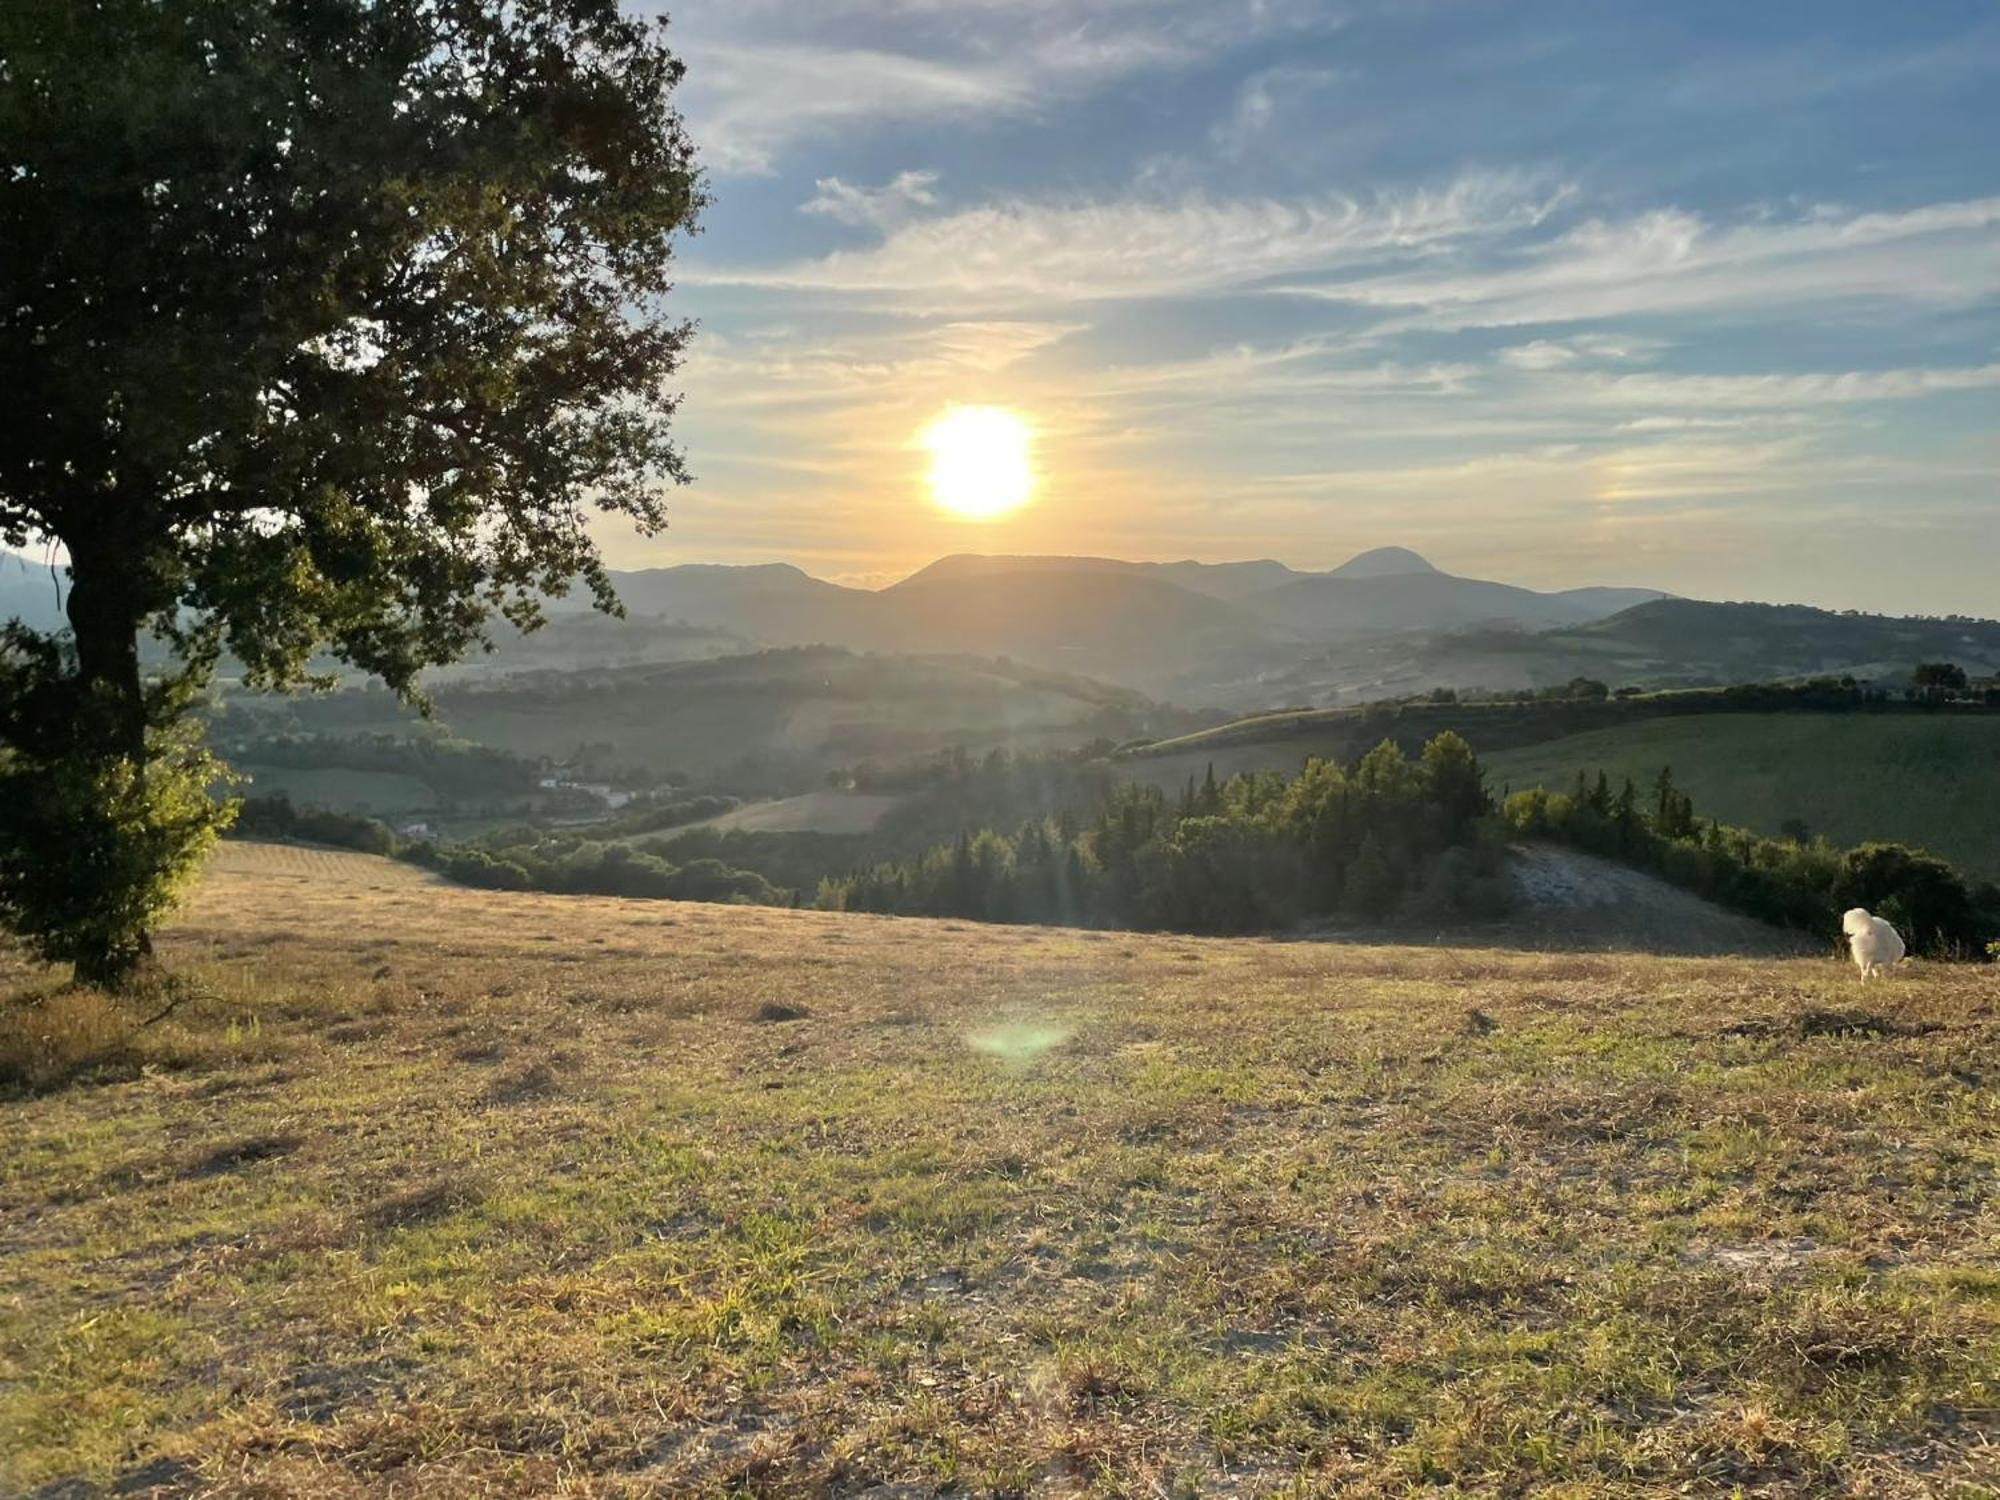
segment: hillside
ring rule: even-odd
[[[62,628],[66,622],[60,603],[66,591],[66,576],[52,577],[49,570],[32,559],[0,547],[0,624],[17,619],[34,629],[43,630]]]
[[[1929,848],[1977,877],[2000,879],[2000,715],[1952,721],[1933,717],[1750,715],[1671,719],[1590,732],[1484,756],[1491,784],[1568,790],[1580,769],[1593,776],[1598,768],[1646,787],[1666,765],[1704,814],[1775,836],[1794,820],[1842,845],[1886,839]]]
[[[1381,574],[1300,579],[1254,597],[1250,605],[1266,618],[1307,639],[1385,633],[1434,632],[1496,623],[1519,629],[1544,629],[1591,619],[1627,605],[1616,601],[1616,591],[1596,590],[1574,595],[1547,595],[1509,585],[1429,573],[1405,575]]]
[[[738,794],[801,791],[817,785],[829,769],[871,759],[902,759],[953,746],[1068,747],[1101,737],[1122,740],[1145,732],[1148,725],[1186,725],[1191,716],[1157,707],[1137,693],[1079,677],[970,657],[868,655],[835,648],[803,648],[636,667],[520,673],[498,678],[444,683],[434,691],[438,720],[460,736],[525,757],[567,760],[587,745],[594,762],[660,774],[673,771]],[[323,733],[409,732],[415,717],[377,688],[292,700],[239,698],[231,701],[278,724]]]
[[[768,645],[833,644],[880,651],[963,651],[1087,673],[1188,702],[1259,702],[1260,680],[1295,663],[1301,648],[1343,641],[1498,626],[1517,631],[1592,621],[1660,594],[1650,590],[1589,587],[1546,593],[1446,574],[1409,549],[1388,547],[1364,553],[1325,573],[1304,572],[1270,560],[1215,564],[1136,562],[1102,557],[956,554],[939,559],[899,582],[875,591],[833,585],[786,564],[739,567],[691,565],[611,575],[631,615],[626,632],[640,640],[670,623]],[[499,658],[512,661],[518,647],[504,641]]]
[[[1953,660],[1976,675],[2000,671],[2000,624],[1986,621],[1868,616],[1786,605],[1714,603],[1666,597],[1651,589],[1586,585],[1547,592],[1447,574],[1410,549],[1385,546],[1318,574],[1273,561],[1156,563],[1073,556],[950,555],[883,589],[847,588],[788,565],[689,565],[611,574],[628,614],[621,620],[593,616],[579,597],[551,602],[548,628],[525,637],[497,627],[494,650],[434,675],[437,683],[487,682],[514,672],[651,665],[742,654],[755,648],[824,645],[903,655],[962,653],[1099,678],[1165,701],[1232,712],[1374,700],[1429,691],[1557,686],[1578,675],[1657,689],[1834,673],[1899,680],[1917,660]],[[0,552],[0,619],[15,611],[46,626],[55,622],[49,578],[15,554]]]
[[[1949,617],[1897,617],[1837,612],[1802,606],[1658,599],[1621,609],[1603,619],[1546,630],[1470,629],[1418,636],[1361,638],[1339,642],[1265,674],[1258,686],[1269,702],[1300,704],[1415,694],[1438,688],[1494,690],[1558,686],[1577,676],[1652,688],[1712,686],[1738,682],[1834,675],[1902,682],[1917,661],[1953,661],[1975,676],[2000,673],[2000,622]]]
[[[138,1031],[86,995],[0,1011],[0,1066],[57,1091],[1,1100],[0,1238],[10,1315],[0,1322],[0,1490],[10,1494],[669,1495],[1196,1494],[1479,1492],[1979,1493],[2000,1479],[1985,1433],[2000,1376],[2000,1333],[1986,1251],[2000,1121],[1982,1102],[2000,1061],[1987,974],[1917,967],[1867,990],[1832,960],[1724,961],[1171,938],[461,891],[364,857],[234,846],[162,946],[197,988],[165,1022]],[[0,990],[41,982],[0,957]]]

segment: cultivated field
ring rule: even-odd
[[[443,1495],[1440,1493],[1975,1495],[2000,1484],[1999,1012],[1992,969],[1914,967],[1867,989],[1831,960],[1706,960],[1151,937],[459,890],[366,857],[232,845],[163,949],[198,993],[148,1029],[13,963],[0,1041],[13,1092],[0,1107],[0,1494]]]
[[[1481,755],[1492,786],[1570,788],[1579,769],[1593,777],[1598,768],[1647,788],[1662,766],[1671,765],[1677,783],[1692,794],[1701,814],[1773,835],[1791,818],[1843,845],[1887,839],[1929,848],[1979,878],[2000,879],[2000,716],[1969,717],[1850,714],[1712,715],[1639,723]]]

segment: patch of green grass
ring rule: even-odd
[[[1579,771],[1592,778],[1601,767],[1616,781],[1629,776],[1642,790],[1650,787],[1662,767],[1671,765],[1676,783],[1692,795],[1701,815],[1776,836],[1791,819],[1843,846],[1883,839],[1925,847],[1983,878],[2000,879],[2000,718],[1850,714],[1703,715],[1641,722],[1481,756],[1492,787],[1571,789]]]
[[[1915,966],[1865,990],[1839,965],[1154,938],[455,890],[378,861],[234,845],[163,951],[203,994],[176,1014],[177,1056],[73,1075],[0,1103],[0,1492],[152,1480],[207,1494],[853,1495],[880,1484],[970,1494],[1977,1494],[2000,1481],[1987,1437],[2000,1406],[2000,1282],[1993,1270],[2000,1036],[1990,972]],[[1798,1023],[1814,1010],[1867,1008],[1938,1029],[1826,1033]],[[29,990],[48,981],[17,964],[0,978]]]

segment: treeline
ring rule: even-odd
[[[794,892],[777,886],[757,872],[735,868],[713,857],[688,857],[661,838],[631,844],[526,828],[491,834],[476,843],[449,843],[401,839],[386,825],[371,818],[295,807],[285,798],[248,798],[242,802],[230,836],[306,841],[386,856],[436,871],[461,884],[492,889],[774,905],[794,904]]]
[[[407,775],[424,783],[443,800],[460,803],[491,803],[533,795],[539,790],[542,772],[538,764],[508,752],[454,737],[440,735],[406,736],[385,733],[274,735],[244,738],[225,732],[215,737],[227,758],[240,764],[302,770],[340,770]]]
[[[1131,748],[1133,755],[1190,753],[1237,744],[1310,736],[1316,745],[1336,755],[1355,754],[1386,736],[1412,751],[1445,729],[1465,734],[1489,753],[1590,731],[1661,718],[1722,713],[1856,713],[1977,715],[2000,711],[2000,694],[1941,695],[1926,688],[1900,693],[1849,677],[1822,677],[1799,682],[1745,683],[1724,687],[1642,692],[1580,677],[1558,688],[1457,692],[1450,689],[1342,708],[1282,710],[1251,716],[1191,738]]]
[[[593,831],[601,836],[624,837],[660,831],[706,820],[734,810],[742,804],[739,797],[723,794],[695,794],[676,796],[650,794],[634,800],[628,808],[612,819],[593,824]]]
[[[1508,796],[1502,812],[1511,835],[1553,839],[1653,871],[1674,884],[1762,921],[1830,936],[1839,934],[1841,912],[1859,905],[1893,922],[1916,953],[1945,958],[1979,958],[2000,936],[2000,887],[1968,884],[1944,859],[1894,843],[1872,843],[1844,850],[1826,841],[1772,838],[1698,818],[1691,798],[1674,784],[1670,768],[1663,768],[1653,785],[1642,792],[1627,778],[1616,791],[1601,770],[1593,783],[1581,773],[1568,794],[1537,788]]]
[[[821,883],[819,905],[831,909],[1212,932],[1247,932],[1288,926],[1306,917],[1482,916],[1505,909],[1504,847],[1476,757],[1462,737],[1446,732],[1429,742],[1415,761],[1387,740],[1351,766],[1313,760],[1293,779],[1269,771],[1190,783],[1176,799],[1152,787],[1117,783],[1088,816],[1062,810],[1004,832],[990,827],[966,832],[912,860],[882,863]]]
[[[732,868],[713,858],[699,858],[676,864],[666,857],[664,840],[649,840],[634,844],[535,835],[517,844],[495,837],[476,845],[409,844],[397,857],[434,869],[460,884],[492,889],[541,891],[568,894],[771,905],[792,905],[792,893],[778,888],[756,872]]]

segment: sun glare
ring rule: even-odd
[[[1035,481],[1031,459],[1032,435],[1027,423],[1013,412],[996,407],[962,406],[949,409],[922,431],[920,442],[933,458],[928,479],[934,501],[942,508],[966,519],[993,520],[1017,509],[1028,500]]]

